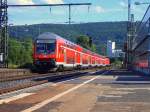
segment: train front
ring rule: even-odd
[[[51,69],[56,67],[56,61],[55,63],[56,55],[56,38],[53,38],[53,35],[49,34],[45,34],[41,35],[35,40],[34,45],[34,52],[33,56],[34,64],[37,68],[42,69]]]

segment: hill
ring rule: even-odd
[[[52,32],[57,34],[67,39],[75,42],[77,37],[80,35],[87,35],[91,37],[92,37],[93,43],[97,45],[97,52],[103,54],[105,54],[106,48],[106,44],[107,40],[111,40],[116,41],[118,49],[123,47],[123,43],[126,37],[126,28],[127,22],[95,22],[97,23],[92,23],[74,24],[69,25],[67,24],[43,24],[29,25],[17,26],[13,26],[9,28],[9,33],[10,37],[12,37],[16,38],[20,40],[24,40],[24,38],[29,38],[29,37],[34,39],[35,38],[41,33],[46,32]]]

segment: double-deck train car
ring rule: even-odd
[[[47,32],[47,33],[42,34],[35,39],[34,43],[33,56],[34,64],[37,68],[46,69],[59,68],[57,69],[70,68],[76,68],[87,67],[102,66],[106,66],[110,64],[110,62],[109,58],[102,56],[98,54],[94,53],[89,50],[85,49],[82,47],[67,40],[55,34]]]

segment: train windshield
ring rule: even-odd
[[[43,53],[44,54],[51,54],[55,52],[56,43],[55,40],[37,40],[36,45],[36,52],[39,54]]]

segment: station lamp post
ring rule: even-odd
[[[150,5],[150,2],[135,2],[134,4],[136,5]],[[149,18],[149,21],[150,21],[150,18]],[[148,27],[150,26],[150,24],[149,25]],[[150,23],[150,22],[149,22]]]
[[[135,5],[150,5],[150,2],[135,2]],[[148,27],[150,27],[150,19],[149,17],[149,22]]]
[[[150,5],[150,2],[136,2],[133,4],[138,5]],[[150,17],[149,20],[150,22]],[[150,23],[149,25],[148,28],[150,25]]]

